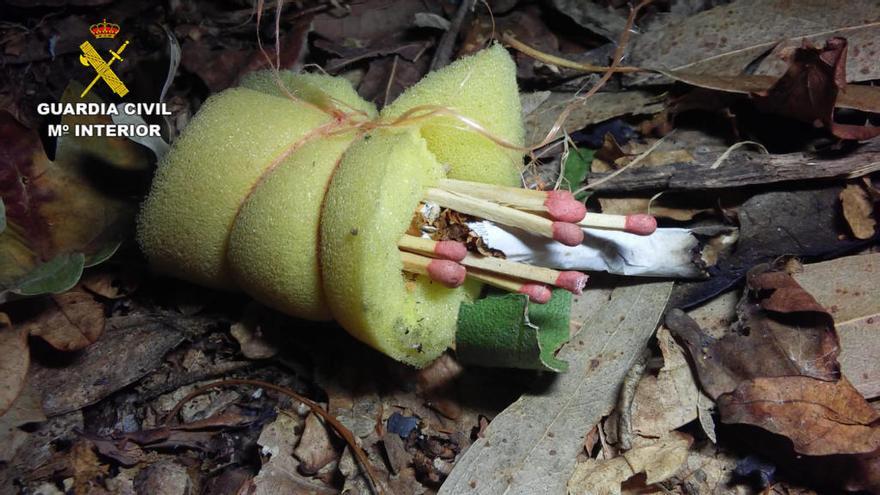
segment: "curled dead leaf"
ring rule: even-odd
[[[13,327],[6,313],[0,313],[0,355],[4,356],[0,362],[0,415],[4,414],[13,404],[23,388],[30,362],[26,329]]]
[[[103,305],[94,299],[91,294],[78,288],[66,292],[47,297],[45,301],[46,306],[38,315],[22,324],[22,328],[30,335],[40,337],[56,349],[64,351],[70,351],[82,349],[92,344],[100,337],[104,330],[106,320]]]
[[[857,184],[849,184],[844,188],[840,194],[840,199],[844,216],[854,236],[859,239],[868,239],[874,236],[876,230],[877,222],[874,216],[875,206],[868,193],[864,188]]]

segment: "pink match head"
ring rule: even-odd
[[[539,304],[545,304],[552,298],[552,294],[549,288],[540,284],[526,283],[521,286],[518,292],[528,296],[530,301]]]
[[[650,235],[657,229],[657,221],[653,216],[645,214],[632,214],[626,216],[624,230],[627,232],[639,235]]]
[[[576,246],[582,244],[584,237],[584,233],[580,226],[573,223],[561,222],[552,222],[553,239],[567,246]]]
[[[462,242],[445,240],[437,242],[435,246],[434,253],[438,256],[445,259],[455,261],[461,261],[467,256],[467,248]]]
[[[544,203],[548,213],[553,219],[558,221],[576,223],[582,221],[586,213],[586,208],[584,204],[574,199],[570,192],[566,191],[552,191],[547,193],[547,198]]]
[[[581,294],[588,280],[588,275],[575,271],[562,271],[559,275],[555,283],[556,286],[567,290],[577,295]]]
[[[427,271],[430,278],[450,288],[459,287],[465,281],[466,275],[466,271],[465,267],[453,261],[434,259],[427,266]]]

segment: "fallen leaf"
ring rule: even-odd
[[[0,415],[5,414],[10,407],[14,404],[24,386],[30,362],[30,356],[26,329],[13,327],[6,313],[0,313],[0,355],[5,356],[0,362],[0,406]]]
[[[552,0],[552,6],[581,26],[606,38],[616,40],[625,27],[626,23],[626,16],[600,4],[575,0]]]
[[[21,327],[30,334],[41,338],[58,350],[69,351],[82,349],[96,342],[103,332],[105,324],[104,307],[88,292],[78,289],[74,289],[61,294],[50,295],[46,300],[46,308],[34,318],[22,323]]]
[[[135,478],[134,483],[137,493],[153,493],[167,495],[185,495],[191,493],[194,489],[192,480],[185,466],[167,458],[151,464],[141,470]]]
[[[267,359],[275,356],[278,352],[278,348],[265,338],[264,326],[267,324],[265,316],[266,312],[260,305],[252,304],[246,308],[242,320],[234,323],[230,327],[230,332],[239,344],[243,355],[249,359]]]
[[[833,317],[841,348],[839,359],[842,372],[859,392],[869,399],[880,396],[880,362],[877,358],[880,353],[880,341],[877,337],[880,330],[880,300],[877,296],[880,291],[880,253],[845,257],[825,262],[804,265],[802,270],[793,274],[794,279],[820,303]]]
[[[663,110],[664,96],[642,91],[628,91],[624,92],[600,92],[580,104],[574,105],[562,127],[569,135],[591,125],[627,115],[650,115]],[[560,115],[575,99],[576,93],[552,92],[529,112],[524,111],[524,123],[526,131],[526,144],[533,145],[541,142],[549,132]]]
[[[880,418],[880,414],[865,400],[845,378],[829,382],[803,376],[785,376],[781,377],[757,377],[740,383],[733,392],[719,397],[717,403],[722,421],[726,423],[745,423],[757,426],[790,439],[798,453],[815,456],[870,453],[880,448],[880,429],[873,424]]]
[[[876,228],[877,222],[874,217],[875,206],[865,189],[858,184],[848,184],[840,194],[840,199],[842,206],[844,216],[854,236],[858,239],[868,239],[874,236]]]
[[[260,472],[252,480],[253,494],[258,495],[273,495],[279,493],[314,493],[318,495],[328,495],[338,493],[337,490],[303,477],[298,471],[299,461],[292,455],[297,439],[296,431],[299,424],[299,419],[287,414],[279,414],[275,420],[264,427],[257,442],[261,447],[261,453],[264,459]]]
[[[755,105],[762,111],[793,118],[817,126],[824,126],[834,135],[842,139],[867,140],[880,134],[880,128],[836,123],[833,118],[838,93],[847,87],[845,63],[846,63],[847,41],[843,38],[830,38],[822,49],[815,48],[805,42],[804,46],[794,51],[790,59],[790,65],[785,74],[768,89],[753,94]]]
[[[853,82],[867,81],[880,79],[880,66],[876,63],[878,52],[876,41],[880,33],[880,23],[874,22],[855,27],[846,28],[818,35],[785,40],[777,44],[770,53],[762,59],[753,73],[757,75],[781,76],[787,69],[787,56],[794,50],[801,46],[804,40],[814,45],[820,45],[834,37],[842,37],[847,39],[849,48],[846,60],[846,80]]]
[[[112,393],[136,381],[159,366],[167,352],[181,343],[186,337],[197,335],[217,327],[217,322],[204,318],[160,314],[142,315],[108,317],[104,335],[94,344],[71,356],[65,367],[59,368],[54,364],[34,361],[31,366],[31,377],[34,387],[43,395],[43,406],[47,415],[52,416],[76,410],[94,403]]]
[[[304,428],[298,444],[293,453],[301,462],[299,469],[304,475],[314,475],[330,462],[337,458],[338,454],[332,443],[332,439],[323,422],[312,412],[306,418]]]
[[[684,352],[674,340],[668,329],[661,327],[657,332],[656,337],[663,356],[664,364],[656,376],[645,376],[638,383],[632,405],[632,426],[633,432],[645,437],[659,438],[680,427],[698,418],[701,397],[702,393],[697,386]]]
[[[831,315],[786,272],[763,265],[751,270],[747,278],[747,288],[737,308],[739,319],[721,339],[705,334],[694,321],[679,309],[667,313],[666,323],[687,347],[704,390],[715,399],[723,422],[750,424],[789,438],[796,452],[811,456],[871,453],[880,447],[880,429],[874,425],[880,416],[840,373],[837,361],[838,345]]]
[[[40,397],[33,388],[25,385],[12,405],[0,414],[0,445],[5,446],[0,453],[0,462],[8,463],[14,458],[19,447],[26,442],[28,437],[31,433],[22,429],[23,426],[45,421],[46,417],[42,410]]]
[[[802,188],[797,191],[773,191],[756,195],[745,201],[737,211],[740,227],[738,241],[731,253],[721,256],[713,269],[713,276],[706,281],[694,282],[680,282],[673,293],[671,305],[675,307],[688,308],[714,297],[739,282],[749,269],[758,264],[768,262],[785,255],[820,258],[855,247],[857,241],[840,237],[838,233],[839,221],[838,209],[840,188],[836,186],[814,188]]]
[[[828,36],[830,32],[841,30],[841,36],[852,30],[874,27],[880,18],[880,6],[869,0],[838,2],[830,0],[814,0],[797,3],[797,15],[792,15],[791,0],[741,0],[730,4],[724,4],[692,16],[679,22],[662,25],[656,30],[651,30],[634,39],[630,51],[632,65],[654,68],[684,70],[695,73],[731,76],[739,76],[750,64],[783,40],[799,40],[815,36]],[[643,82],[657,79],[650,76],[640,76],[635,80]]]
[[[583,447],[585,436],[599,420],[614,408],[621,382],[654,331],[658,319],[664,310],[672,284],[668,282],[654,282],[619,286],[609,296],[606,288],[590,287],[573,304],[573,318],[584,323],[584,328],[558,353],[558,358],[570,361],[570,369],[538,393],[527,393],[497,416],[458,461],[439,491],[440,494],[478,493],[491,494],[522,494],[537,495],[562,493],[574,467],[573,460]]]
[[[84,267],[100,262],[115,250],[131,224],[135,208],[133,203],[119,198],[116,193],[105,191],[100,185],[100,163],[113,163],[122,156],[127,160],[141,159],[144,155],[120,153],[116,147],[108,146],[106,155],[89,155],[83,138],[63,137],[59,139],[54,161],[50,161],[44,152],[37,133],[22,126],[7,113],[0,114],[0,135],[5,142],[14,143],[0,151],[0,195],[4,200],[8,227],[0,237],[0,303],[14,294],[28,295],[63,292],[76,283]],[[127,149],[138,146],[128,141]]]
[[[644,472],[646,479],[638,484],[644,488],[668,479],[676,474],[688,458],[688,451],[693,441],[689,435],[677,432],[673,432],[653,442],[632,449],[615,458],[604,460],[589,459],[577,465],[567,487],[568,493],[572,495],[618,495],[622,494],[621,485],[634,476]],[[629,489],[638,489],[628,486]]]

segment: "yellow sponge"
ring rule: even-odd
[[[328,121],[329,117],[314,107],[243,88],[235,88],[217,94],[208,99],[160,163],[149,195],[143,206],[139,220],[138,239],[152,266],[158,271],[207,286],[219,288],[234,288],[226,262],[227,238],[241,203],[275,157],[312,129]]]
[[[318,238],[320,209],[331,175],[342,154],[354,138],[353,132],[343,135],[310,142],[297,151],[266,178],[253,192],[243,206],[230,235],[228,259],[235,280],[243,290],[260,302],[286,313],[311,320],[329,320],[331,316],[324,299],[318,256]]]
[[[380,116],[386,120],[396,118],[412,108],[423,105],[438,105],[452,108],[478,122],[492,133],[518,146],[523,146],[524,136],[519,95],[516,82],[516,66],[507,51],[498,44],[470,56],[459,60],[442,69],[431,73],[409,89],[381,112]],[[460,120],[449,117],[436,117],[419,124],[421,135],[428,141],[428,147],[440,162],[450,166],[449,178],[514,186],[521,186],[522,152],[501,147],[465,126]]]
[[[443,175],[442,167],[428,150],[425,142],[413,130],[401,131],[379,131],[365,136],[346,153],[332,180],[326,196],[321,218],[321,264],[325,294],[333,315],[347,331],[360,340],[395,359],[417,366],[423,366],[438,356],[453,342],[459,305],[466,293],[462,288],[450,289],[421,276],[403,274],[397,242],[406,230],[426,188],[437,182]]]
[[[376,114],[375,105],[362,99],[347,80],[340,77],[334,77],[321,74],[307,73],[298,74],[288,71],[279,71],[278,75],[287,88],[293,95],[323,108],[335,106],[344,112],[356,111],[361,112],[368,118],[373,118]],[[286,92],[281,89],[278,84],[278,79],[272,71],[257,71],[249,74],[242,79],[240,86],[280,97],[289,98]]]

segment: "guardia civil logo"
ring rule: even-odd
[[[129,43],[128,39],[115,50],[108,50],[109,57],[106,61],[88,39],[80,45],[81,54],[79,58],[82,64],[93,69],[96,74],[79,97],[84,98],[88,93],[99,81],[103,81],[118,97],[123,97],[130,91],[115,73],[112,68],[113,64],[124,60],[121,56]],[[89,30],[95,39],[114,39],[120,33],[120,25],[108,22],[105,18],[101,23],[91,25]]]

